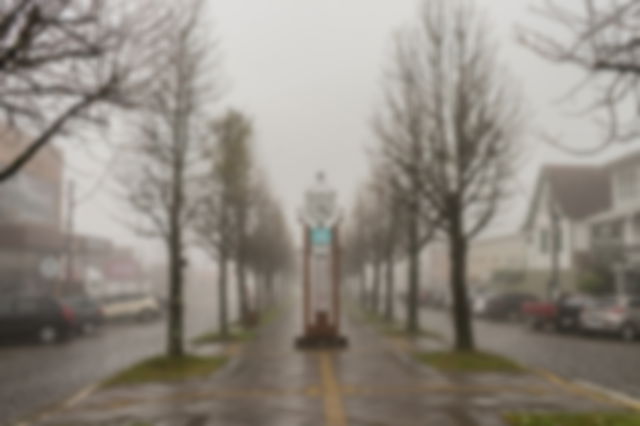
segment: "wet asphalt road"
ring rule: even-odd
[[[121,325],[107,328],[97,336],[79,339],[63,345],[41,346],[0,347],[0,424],[9,424],[16,419],[62,401],[79,390],[108,376],[138,360],[162,351],[164,344],[164,326],[162,322]],[[629,344],[609,339],[532,332],[517,324],[505,324],[475,320],[476,337],[481,348],[506,355],[530,366],[547,369],[566,378],[584,380],[624,392],[640,398],[640,343]],[[188,319],[189,335],[195,335],[211,327],[215,320],[215,312],[210,309],[209,297],[195,297]],[[450,337],[450,322],[447,312],[424,309],[421,313],[421,321],[424,327],[440,331]]]
[[[114,326],[101,331],[99,335],[75,340],[64,344],[45,346],[36,345],[12,347],[0,347],[0,424],[9,424],[18,418],[63,400],[80,389],[114,373],[125,366],[162,350],[164,330],[161,321],[157,323]]]
[[[611,338],[561,334],[531,331],[521,324],[500,323],[476,318],[474,325],[477,344],[483,349],[506,355],[528,366],[545,369],[569,379],[585,381],[627,394],[640,399],[640,342],[627,343]],[[452,334],[450,317],[446,311],[421,309],[421,324],[426,328],[439,331],[451,339]]]
[[[99,381],[142,359],[162,352],[165,344],[165,332],[164,319],[149,323],[137,323],[113,325],[106,327],[94,336],[79,338],[66,343],[48,346],[36,345],[0,346],[0,425],[11,424],[17,420],[59,403],[65,400],[82,389]],[[213,328],[216,323],[215,296],[212,292],[214,286],[202,286],[201,288],[193,287],[187,295],[188,312],[186,326],[188,335],[193,336]]]
[[[465,375],[440,372],[419,364],[411,357],[402,341],[383,338],[373,328],[352,316],[342,316],[342,329],[350,344],[346,349],[296,350],[293,344],[302,327],[300,304],[281,312],[278,316],[260,329],[256,338],[237,350],[229,363],[215,374],[172,384],[152,384],[114,388],[93,394],[73,408],[50,413],[36,424],[44,426],[96,425],[140,425],[203,426],[207,425],[244,426],[250,425],[273,426],[293,425],[318,426],[376,425],[503,426],[502,413],[525,411],[596,411],[612,407],[567,391],[561,386],[535,375],[503,374]]]

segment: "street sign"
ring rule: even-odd
[[[306,225],[313,228],[320,227],[331,227],[337,221],[339,213],[337,205],[337,199],[335,190],[326,183],[324,178],[324,174],[319,173],[315,182],[305,193],[305,197],[304,204],[300,212],[300,218]]]
[[[314,246],[327,246],[331,244],[332,238],[332,234],[331,229],[327,228],[319,227],[321,228],[313,228],[311,232],[311,241]]]

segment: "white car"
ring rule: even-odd
[[[150,320],[159,317],[161,313],[160,305],[154,297],[148,294],[142,293],[122,293],[124,294],[111,295],[106,297],[101,300],[101,306],[103,314],[106,320],[128,319],[143,320]]]

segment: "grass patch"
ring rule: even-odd
[[[515,373],[522,373],[526,371],[522,366],[504,357],[497,355],[478,351],[468,352],[442,351],[444,352],[430,352],[418,354],[417,357],[420,361],[428,364],[436,368],[444,371],[467,372],[492,372]]]
[[[205,357],[188,355],[178,358],[169,358],[165,356],[154,357],[140,362],[122,371],[104,382],[103,387],[139,384],[144,383],[178,381],[205,375],[211,374],[226,362],[226,358],[221,356],[211,357]]]
[[[364,321],[372,324],[379,332],[392,337],[421,337],[428,338],[440,341],[444,341],[445,340],[443,335],[435,331],[426,329],[422,329],[415,333],[408,333],[405,328],[396,322],[390,322],[380,315],[367,310],[361,309],[356,314]]]
[[[506,414],[505,418],[509,425],[514,426],[640,426],[640,414],[632,413],[537,413],[533,414],[521,413],[515,414]]]
[[[383,323],[379,328],[381,332],[390,336],[395,337],[422,337],[436,340],[441,341],[445,340],[443,335],[435,331],[426,329],[422,329],[415,333],[409,333],[402,327],[396,324]]]
[[[195,346],[219,343],[225,343],[244,342],[253,339],[256,335],[258,327],[264,326],[274,321],[281,314],[281,308],[277,306],[274,306],[265,311],[261,314],[255,327],[248,328],[236,323],[230,325],[229,332],[226,336],[222,336],[218,331],[211,331],[195,337],[191,341]]]
[[[282,311],[282,306],[274,305],[261,314],[258,326],[265,326],[271,323],[280,315]]]
[[[251,329],[246,329],[242,327],[232,327],[226,336],[222,336],[219,332],[209,332],[196,337],[191,340],[194,345],[202,345],[218,343],[243,342],[252,339],[255,335],[255,330]]]

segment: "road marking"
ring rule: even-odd
[[[562,387],[573,394],[588,398],[593,401],[610,405],[620,406],[621,405],[629,407],[631,406],[629,404],[604,392],[600,389],[596,390],[596,386],[587,386],[561,377],[547,370],[541,369],[534,369],[533,371],[540,376]],[[640,409],[640,403],[639,406],[633,407],[637,410]]]
[[[65,401],[61,406],[66,409],[73,407],[93,393],[99,386],[99,383],[95,383],[82,389],[72,396]]]
[[[29,426],[33,424],[38,423],[50,416],[65,409],[69,409],[73,407],[93,393],[99,386],[99,383],[94,383],[80,390],[65,400],[31,415],[26,419],[16,424],[16,426]]]
[[[384,386],[343,386],[341,389],[343,394],[363,396],[370,395],[406,395],[435,393],[440,394],[444,393],[461,394],[487,394],[516,393],[536,395],[552,394],[553,389],[547,385],[543,386],[517,386],[499,385],[495,386],[485,385],[459,385],[447,383],[438,384],[430,383],[432,384],[416,385],[412,384],[406,385]]]
[[[622,392],[616,391],[594,383],[588,381],[580,380],[574,381],[579,385],[592,390],[595,392],[605,395],[611,400],[615,401],[632,409],[640,412],[640,400],[634,398]]]
[[[347,426],[347,422],[344,409],[341,390],[335,374],[332,358],[330,352],[320,352],[319,359],[321,369],[322,385],[323,393],[326,424],[329,426]]]

